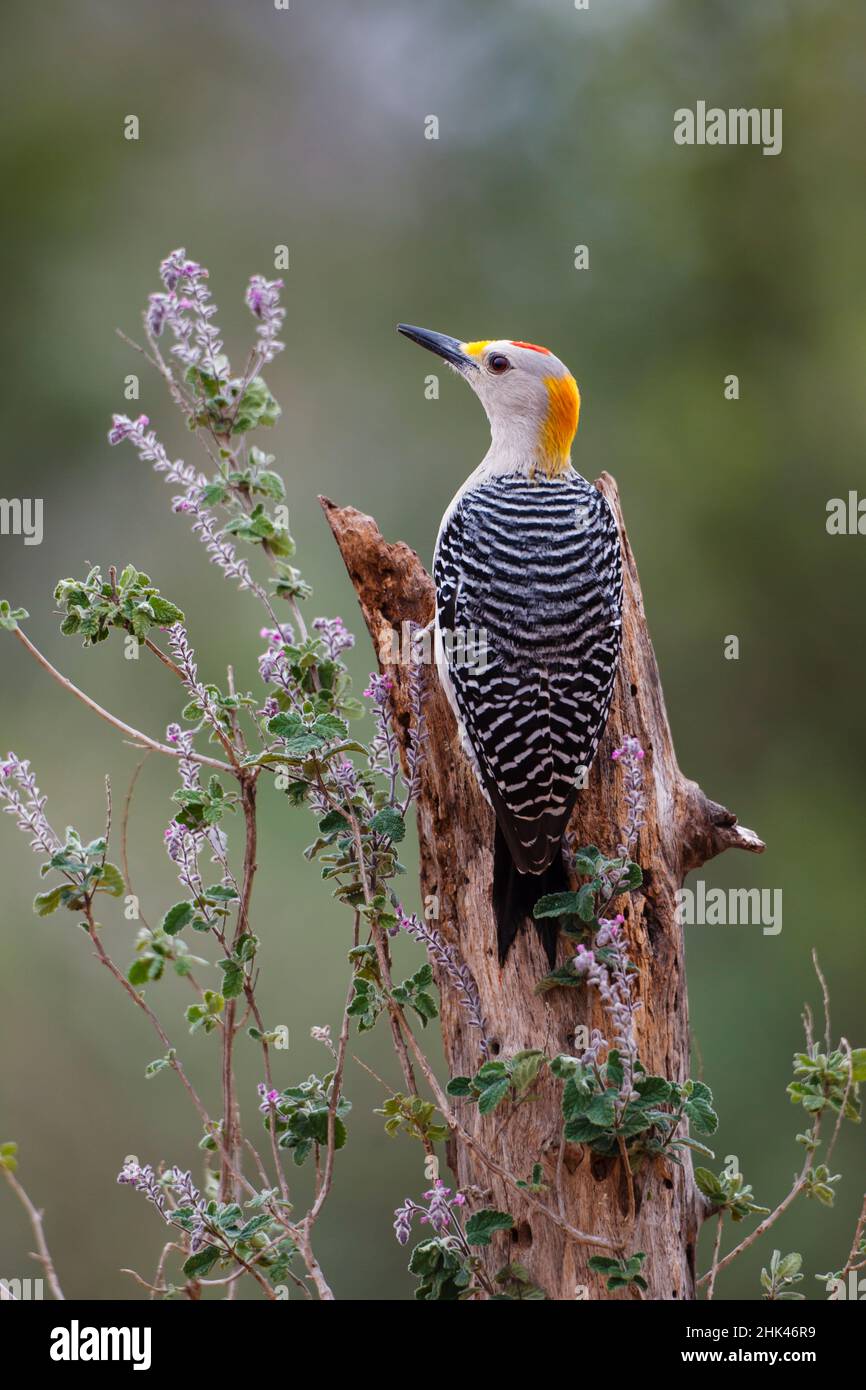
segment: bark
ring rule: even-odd
[[[585,790],[580,792],[571,827],[577,845],[592,844],[613,855],[625,817],[623,782],[610,753],[631,733],[645,748],[646,812],[635,857],[645,870],[643,888],[617,904],[624,913],[632,958],[639,970],[637,1030],[641,1060],[650,1072],[681,1082],[689,1076],[690,1051],[683,934],[675,919],[676,894],[686,874],[729,847],[761,853],[763,842],[679,771],[636,568],[622,519],[615,481],[604,473],[596,484],[612,505],[620,529],[624,567],[624,625],[622,653],[610,718]],[[493,817],[458,743],[455,721],[432,665],[425,670],[429,743],[417,806],[421,885],[427,915],[462,955],[477,982],[493,1056],[530,1048],[572,1053],[579,1023],[608,1032],[594,991],[570,989],[537,994],[534,987],[548,969],[535,931],[521,932],[504,967],[499,968],[491,903]],[[455,1101],[462,1124],[517,1178],[529,1178],[534,1161],[541,1160],[549,1187],[542,1196],[573,1228],[606,1238],[625,1253],[644,1250],[649,1299],[695,1298],[695,1248],[702,1210],[687,1152],[681,1167],[666,1159],[643,1165],[634,1178],[635,1221],[631,1226],[628,1178],[620,1158],[599,1158],[583,1146],[561,1145],[560,1084],[546,1075],[534,1101],[482,1118],[468,1101]],[[407,701],[408,667],[393,651],[405,622],[427,625],[434,612],[434,584],[409,546],[385,542],[371,517],[320,499],[354,586],[381,666],[394,680],[394,724],[402,743],[410,723]],[[487,1169],[464,1145],[453,1142],[448,1155],[460,1189],[476,1189],[487,1203],[514,1214],[515,1231],[497,1235],[484,1255],[488,1272],[519,1259],[551,1299],[630,1297],[606,1294],[603,1281],[586,1267],[595,1251],[568,1237]],[[478,1036],[445,980],[440,980],[443,1043],[450,1074],[474,1074],[481,1062]]]

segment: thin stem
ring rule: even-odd
[[[386,993],[389,1018],[393,1043],[400,1062],[408,1092],[417,1098],[419,1094],[415,1077],[401,1027],[402,1010],[393,997],[393,983],[385,940],[381,928],[376,922],[371,922],[371,929],[381,977]],[[371,904],[371,894],[367,873],[359,822],[352,807],[347,804],[345,808],[352,830],[356,856],[366,906]],[[428,1156],[435,1152],[432,1142],[425,1135],[423,1143]]]
[[[801,1172],[795,1179],[790,1191],[774,1210],[742,1241],[708,1272],[697,1280],[697,1287],[701,1287],[726,1268],[768,1230],[791,1205],[805,1185],[814,1150],[810,1143]],[[816,1120],[812,1132],[812,1143],[817,1147],[818,1132],[820,1127],[820,1120]]]
[[[9,1167],[0,1163],[0,1169],[28,1216],[36,1243],[38,1252],[32,1256],[43,1266],[48,1284],[54,1299],[58,1301],[65,1301],[65,1296],[62,1291],[44,1235],[43,1224],[43,1212],[36,1208],[23,1187]]]
[[[707,1301],[713,1300],[716,1277],[718,1272],[720,1248],[723,1230],[724,1218],[724,1211],[720,1211],[717,1224],[707,1291]]]
[[[820,967],[816,950],[813,946],[812,953],[812,961],[819,983],[821,987],[825,1027],[825,1048],[828,1055],[832,1049],[832,1044],[829,991],[825,978]]]
[[[619,1136],[617,1142],[621,1160],[626,1177],[629,1207],[628,1214],[629,1227],[633,1227],[636,1219],[636,1207],[634,1182],[625,1139]]]
[[[128,995],[148,1018],[168,1053],[173,1051],[170,1040],[158,1018],[142,996],[133,986],[107,953],[99,936],[97,926],[93,918],[92,907],[88,901],[84,911],[88,926],[88,933],[100,961],[120,984]],[[210,1132],[212,1123],[202,1102],[178,1058],[175,1054],[170,1061],[171,1067],[175,1070],[201,1118],[206,1130]]]
[[[840,1048],[845,1054],[848,1064],[848,1075],[834,1130],[824,1161],[829,1165],[841,1129],[853,1084],[853,1060],[850,1045],[844,1036],[840,1041]]]
[[[866,1195],[864,1195],[863,1201],[852,1244],[851,1250],[845,1265],[839,1276],[843,1281],[851,1269],[862,1267],[862,1261],[858,1261],[857,1257],[863,1253],[860,1249],[861,1242],[866,1226]]]
[[[336,1147],[335,1140],[336,1115],[341,1093],[350,1028],[350,1016],[348,1011],[354,991],[354,979],[350,978],[344,1009],[328,1112],[327,1149],[324,1174],[313,1206],[307,1216],[304,1224],[308,1235],[328,1196],[332,1186]],[[355,911],[354,940],[357,946],[360,927],[360,914]]]
[[[34,658],[62,688],[73,695],[105,721],[117,729],[138,746],[162,753],[175,759],[181,756],[181,751],[159,742],[142,733],[119,719],[90,698],[57,670],[22,631],[19,627],[15,627],[14,635]],[[191,752],[185,755],[191,760],[237,776],[236,770],[228,764],[201,754]]]

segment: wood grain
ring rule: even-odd
[[[619,526],[624,560],[624,625],[622,655],[609,722],[585,790],[581,790],[571,826],[578,844],[594,844],[613,855],[625,817],[621,777],[610,754],[629,733],[645,748],[646,811],[636,856],[644,869],[644,888],[620,903],[639,980],[638,1040],[642,1061],[650,1071],[681,1082],[689,1076],[689,1024],[682,931],[675,919],[676,894],[687,872],[729,847],[762,852],[761,840],[681,773],[677,763],[634,559],[625,530],[615,481],[605,473],[595,484],[610,502]],[[499,968],[491,903],[493,816],[459,747],[455,721],[431,664],[425,671],[429,744],[417,806],[422,898],[444,938],[457,946],[477,981],[493,1055],[528,1048],[573,1052],[576,1025],[606,1028],[596,1000],[583,990],[558,990],[538,995],[533,987],[548,969],[535,932],[521,932],[504,967]],[[545,1076],[534,1102],[481,1118],[468,1102],[455,1101],[462,1122],[515,1177],[528,1177],[539,1158],[550,1187],[543,1195],[575,1229],[605,1236],[625,1251],[645,1250],[650,1299],[694,1299],[694,1254],[702,1207],[687,1155],[682,1167],[666,1161],[643,1167],[635,1179],[636,1221],[629,1230],[628,1185],[621,1160],[600,1158],[582,1146],[567,1145],[560,1162],[560,1084]],[[403,623],[428,624],[434,612],[434,585],[414,551],[404,544],[385,541],[372,517],[322,498],[321,503],[347,568],[382,669],[394,680],[393,722],[403,747],[409,723],[407,665],[394,658]],[[515,1231],[496,1235],[483,1257],[490,1273],[518,1258],[553,1300],[573,1299],[581,1286],[589,1298],[630,1297],[610,1294],[586,1265],[593,1251],[570,1240],[484,1168],[464,1145],[451,1143],[448,1156],[459,1186],[516,1215]],[[477,1030],[470,1027],[446,980],[441,981],[443,1042],[450,1074],[472,1074],[481,1062]]]

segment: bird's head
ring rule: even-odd
[[[539,469],[551,477],[567,470],[579,416],[580,396],[577,384],[566,366],[546,348],[524,342],[501,339],[467,342],[430,330],[400,323],[398,331],[444,359],[468,383],[482,402],[490,423],[492,440],[491,456],[504,467]]]

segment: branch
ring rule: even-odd
[[[180,751],[153,739],[123,722],[89,697],[58,671],[17,626],[13,631],[14,635],[34,658],[60,686],[73,695],[101,718],[129,738],[135,745],[159,752],[176,759],[180,756]],[[202,754],[191,752],[187,756],[195,762],[235,775],[235,771],[229,764]]]
[[[36,1209],[25,1190],[8,1166],[0,1163],[0,1168],[12,1190],[27,1213],[39,1252],[32,1256],[43,1266],[48,1284],[54,1298],[58,1301],[65,1301],[65,1296],[62,1291],[44,1235],[43,1226],[43,1212]]]

